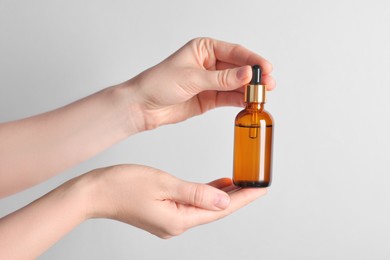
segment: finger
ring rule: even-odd
[[[270,74],[264,74],[263,72],[262,77],[262,84],[263,84],[267,86],[267,90],[269,91],[274,89],[276,84],[275,85],[275,81],[273,78]],[[238,66],[233,64],[219,61],[217,61],[216,68],[216,70],[223,70],[228,69],[235,68]]]
[[[244,188],[235,192],[230,195],[231,200],[231,204],[229,206],[225,211],[229,214],[243,207],[252,202],[258,198],[265,195],[267,193],[267,189],[265,188]]]
[[[259,55],[251,51],[240,45],[234,44],[229,43],[221,41],[214,40],[213,44],[208,46],[213,46],[213,51],[215,55],[215,59],[226,63],[234,64],[238,66],[250,65],[252,66],[257,64],[261,66],[264,74],[270,74],[272,71],[272,64],[268,61]]]
[[[276,83],[274,79],[271,75],[263,75],[262,80],[262,84],[266,85],[267,86],[267,90],[269,91],[273,90],[276,86]]]
[[[243,188],[237,186],[233,184],[229,186],[224,188],[223,191],[224,191],[229,194],[230,194],[239,190]]]
[[[198,88],[197,91],[201,92],[206,90],[229,91],[238,89],[243,86],[249,83],[252,76],[252,69],[248,66],[243,66],[229,69],[212,71],[203,71],[197,75]],[[267,90],[271,90],[275,88],[275,81],[271,75],[263,75],[262,84],[267,85]]]
[[[217,61],[215,66],[215,70],[222,70],[234,68],[239,67],[238,65],[225,62],[221,61]],[[263,72],[262,73],[263,78],[267,76],[270,77],[271,77],[270,74],[267,74]],[[213,68],[209,68],[210,71]]]
[[[233,182],[232,181],[230,178],[220,178],[222,179],[218,179],[208,183],[208,185],[212,186],[218,189],[222,189],[231,185],[232,185]]]
[[[217,69],[215,70],[222,70],[229,69],[237,67],[237,65],[221,61],[217,61],[216,64],[215,68]]]
[[[260,188],[246,188],[244,189],[240,189],[237,191],[230,194],[230,203],[228,207],[224,210],[220,211],[211,211],[196,209],[192,210],[196,212],[189,212],[190,217],[187,220],[189,226],[195,226],[208,223],[222,218],[227,216],[231,214],[241,208],[247,205],[260,197],[265,195],[268,189]]]
[[[235,92],[217,92],[215,100],[216,102],[216,107],[229,106],[240,107],[244,107],[245,105],[244,101],[244,97],[243,93],[237,92],[233,91]]]
[[[260,197],[265,195],[267,193],[267,189],[265,188],[242,188],[244,189],[239,189],[239,190],[230,194],[230,197],[231,201],[228,208],[227,208],[222,212],[220,212],[218,218],[223,217],[228,215],[247,205],[255,200]]]
[[[179,180],[174,186],[171,190],[171,197],[170,199],[183,204],[189,204],[198,208],[209,210],[220,210],[224,209],[229,206],[230,201],[230,197],[223,191],[219,189],[206,184],[191,183]],[[222,183],[218,183],[219,186]]]
[[[240,187],[235,186],[233,183],[232,179],[228,178],[222,178],[217,180],[216,180],[209,183],[207,184],[209,185],[224,191],[224,192],[229,193],[236,190],[240,189]]]
[[[232,106],[237,107],[241,107],[245,106],[244,98],[243,93],[244,95],[244,88],[242,87],[237,89],[233,91],[220,91],[216,92],[216,97],[208,95],[199,95],[199,98],[206,99],[211,99],[209,100],[205,100],[204,103],[215,101],[215,107]],[[264,77],[263,83],[267,86],[267,91],[273,90],[275,87],[275,83],[274,79],[270,76],[268,77]]]
[[[252,76],[252,72],[250,66],[243,66],[229,69],[213,71],[208,71],[206,70],[199,73],[199,77],[197,81],[199,88],[199,92],[208,90],[227,91],[234,90],[241,87],[250,82]]]

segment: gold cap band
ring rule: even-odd
[[[245,87],[245,92],[244,101],[247,103],[266,103],[266,85],[254,85],[250,84]]]

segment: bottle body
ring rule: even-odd
[[[233,177],[234,184],[241,187],[266,187],[270,186],[272,179],[272,158],[273,136],[273,120],[271,115],[264,110],[264,103],[248,103],[245,109],[240,112],[236,117],[235,121],[234,144]]]

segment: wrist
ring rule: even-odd
[[[122,114],[126,116],[123,119],[123,128],[127,135],[129,136],[146,130],[145,124],[144,115],[141,102],[138,97],[137,88],[132,80],[130,80],[115,86],[111,87],[112,95],[114,99],[116,104],[118,104],[118,114]]]
[[[72,202],[70,204],[74,205],[74,210],[78,217],[80,223],[93,217],[92,205],[94,200],[93,195],[94,197],[94,188],[95,186],[90,177],[88,179],[86,174],[77,177],[72,179],[62,185],[56,189],[61,193],[65,195],[68,200]]]
[[[107,171],[111,171],[118,167],[109,167],[105,168],[95,169],[77,178],[78,185],[79,185],[81,190],[83,190],[85,206],[84,209],[84,215],[85,219],[98,218],[114,218],[113,212],[116,212],[113,209],[112,193],[118,192],[114,189],[107,189],[107,186],[111,183],[109,178],[112,173],[106,174]]]

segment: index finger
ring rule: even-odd
[[[272,64],[265,59],[261,56],[257,54],[238,44],[233,44],[217,40],[212,40],[213,51],[215,56],[217,60],[227,63],[233,64],[239,66],[250,65],[252,66],[257,64],[261,66],[264,74],[270,74],[272,71]]]

